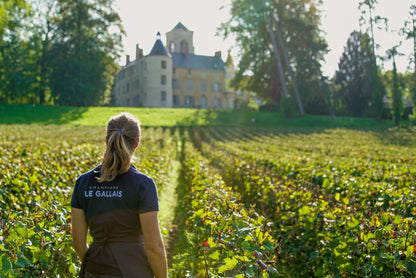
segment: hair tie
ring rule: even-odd
[[[121,133],[122,135],[123,133],[123,131],[121,129],[117,129],[117,131]]]

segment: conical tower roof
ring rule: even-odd
[[[168,53],[163,43],[160,38],[160,32],[158,32],[157,35],[157,39],[153,46],[153,47],[149,55],[163,55],[168,56]]]

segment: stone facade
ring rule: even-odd
[[[234,109],[249,101],[249,94],[242,92],[237,92],[227,88],[227,82],[233,75],[233,65],[226,65],[222,59],[221,52],[217,52],[212,56],[194,55],[193,32],[188,30],[180,22],[171,31],[166,34],[168,50],[163,44],[158,33],[158,37],[149,55],[143,57],[143,50],[136,44],[136,60],[130,61],[130,56],[126,56],[126,63],[117,74],[113,91],[117,105],[137,107],[179,107],[221,109]]]

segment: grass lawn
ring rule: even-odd
[[[45,124],[79,126],[104,126],[110,117],[118,114],[122,112],[128,112],[136,116],[141,122],[143,126],[161,126],[165,127],[180,126],[247,126],[267,128],[331,128],[335,127],[356,128],[388,128],[393,126],[393,122],[387,120],[377,123],[375,119],[369,118],[339,117],[332,119],[328,116],[319,116],[309,115],[301,117],[298,116],[288,120],[283,118],[282,114],[277,112],[250,111],[232,110],[234,111],[176,108],[144,108],[122,107],[79,107],[57,106],[27,105],[12,105],[0,104],[0,124]]]

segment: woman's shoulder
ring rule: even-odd
[[[148,182],[152,182],[153,184],[153,179],[149,176],[148,175],[143,173],[139,170],[133,165],[132,165],[128,171],[128,175],[135,179]]]
[[[81,174],[81,175],[76,179],[80,181],[88,179],[92,177],[93,177],[97,176],[101,168],[101,165],[99,165],[94,168],[88,171]]]

